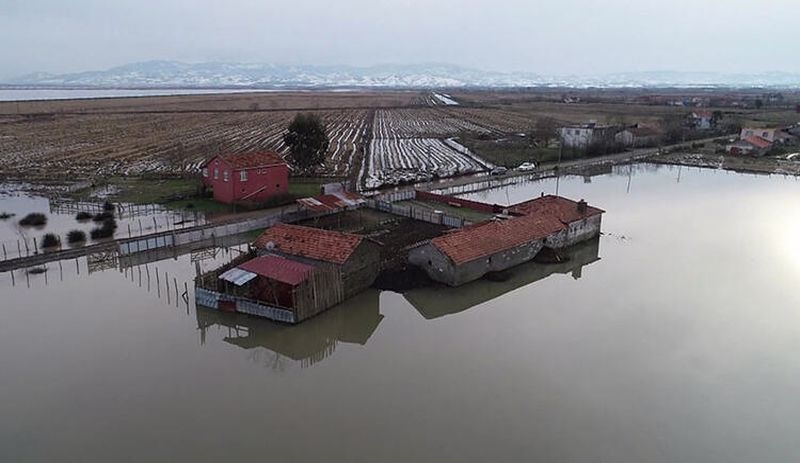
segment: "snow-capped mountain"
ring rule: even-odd
[[[9,80],[3,84],[58,87],[173,88],[329,88],[333,87],[378,88],[439,88],[474,87],[695,87],[800,87],[800,74],[777,72],[746,74],[665,72],[644,72],[589,76],[546,76],[530,73],[505,73],[484,71],[446,64],[398,65],[382,65],[367,67],[341,66],[284,66],[271,64],[207,63],[190,64],[171,61],[150,61],[125,65],[106,70],[64,74],[35,73]]]

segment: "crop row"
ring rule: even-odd
[[[283,136],[294,112],[266,112],[262,113],[142,115],[105,115],[61,116],[48,120],[19,120],[0,123],[0,152],[6,162],[0,169],[0,173],[33,176],[71,175],[77,173],[97,175],[120,175],[160,172],[169,173],[197,169],[204,160],[217,153],[257,150],[275,150],[285,155],[287,148],[283,142]],[[320,113],[326,123],[331,142],[324,174],[345,175],[353,164],[353,155],[363,138],[366,122],[366,110],[326,111]]]

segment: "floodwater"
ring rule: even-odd
[[[602,238],[573,250],[570,262],[549,266],[527,263],[502,282],[481,281],[459,289],[425,288],[404,294],[370,291],[296,328],[195,307],[179,298],[199,265],[205,271],[235,254],[209,250],[153,261],[119,262],[99,256],[52,265],[44,275],[0,274],[0,461],[407,461],[708,462],[797,462],[800,407],[800,293],[796,290],[800,272],[800,182],[793,178],[744,175],[720,171],[640,165],[593,178],[569,177],[558,180],[559,193],[605,208]],[[556,182],[548,179],[470,196],[504,204],[555,191]]]
[[[54,201],[42,196],[14,190],[15,184],[0,184],[0,213],[14,214],[6,219],[0,219],[0,258],[12,258],[34,254],[36,246],[41,243],[45,234],[52,233],[60,237],[63,248],[69,248],[66,236],[70,230],[80,230],[86,233],[88,245],[93,242],[89,237],[91,230],[101,225],[90,220],[80,221],[76,219],[77,212],[99,213],[103,211],[103,200],[87,202]],[[178,212],[167,210],[157,205],[139,205],[115,203],[115,215],[118,227],[114,234],[114,238],[124,238],[205,223],[205,214],[194,212]],[[45,226],[20,226],[19,221],[29,213],[41,213],[48,217]]]

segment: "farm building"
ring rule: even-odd
[[[616,127],[606,126],[601,126],[594,122],[588,123],[561,127],[559,131],[562,145],[567,148],[585,149],[593,144],[607,142],[613,140],[615,135]]]
[[[559,250],[598,236],[600,232],[602,210],[590,206],[584,201],[577,202],[561,197],[550,195],[508,207],[509,218],[499,218],[460,229],[436,238],[410,251],[409,262],[425,270],[431,279],[454,287],[480,278],[488,273],[502,271],[533,259],[544,249]]]
[[[266,230],[254,243],[255,250],[214,271],[199,277],[196,283],[196,297],[200,305],[224,311],[245,313],[288,323],[296,323],[312,317],[357,294],[372,285],[380,270],[380,244],[361,236],[293,225],[280,224]]]
[[[380,244],[363,236],[295,225],[280,224],[266,230],[254,243],[259,254],[271,254],[283,256],[289,259],[317,267],[333,268],[337,271],[343,299],[351,297],[370,286],[374,281],[380,271],[381,255]]]
[[[271,197],[288,193],[288,180],[289,168],[285,161],[276,152],[254,152],[218,155],[211,159],[202,166],[203,185],[213,188],[214,199],[224,203],[247,202],[259,202],[264,201]]]
[[[321,312],[343,300],[339,275],[335,268],[312,266],[274,255],[266,255],[258,256],[251,252],[240,257],[218,269],[200,276],[195,280],[195,295],[198,305],[226,312],[244,313],[287,323],[297,323]]]
[[[763,156],[772,148],[773,144],[772,142],[759,136],[751,136],[739,140],[729,145],[727,145],[726,150],[729,154],[736,155],[746,155]]]
[[[740,139],[744,140],[750,137],[759,137],[771,143],[776,142],[776,135],[780,132],[776,129],[772,128],[757,128],[747,127],[741,129],[740,135]]]
[[[559,262],[544,263],[529,262],[514,268],[514,271],[501,280],[477,282],[457,288],[443,288],[437,285],[427,286],[403,295],[426,320],[434,319],[466,311],[515,290],[544,279],[554,274],[570,274],[574,280],[581,279],[583,268],[599,261],[599,237],[572,247],[564,253],[564,259]]]

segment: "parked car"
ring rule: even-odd
[[[519,171],[524,171],[522,172],[528,171],[532,171],[536,169],[536,164],[533,162],[524,162],[516,169]]]
[[[507,172],[507,168],[500,166],[493,168],[490,173],[490,175],[497,176],[501,175],[505,175]]]

